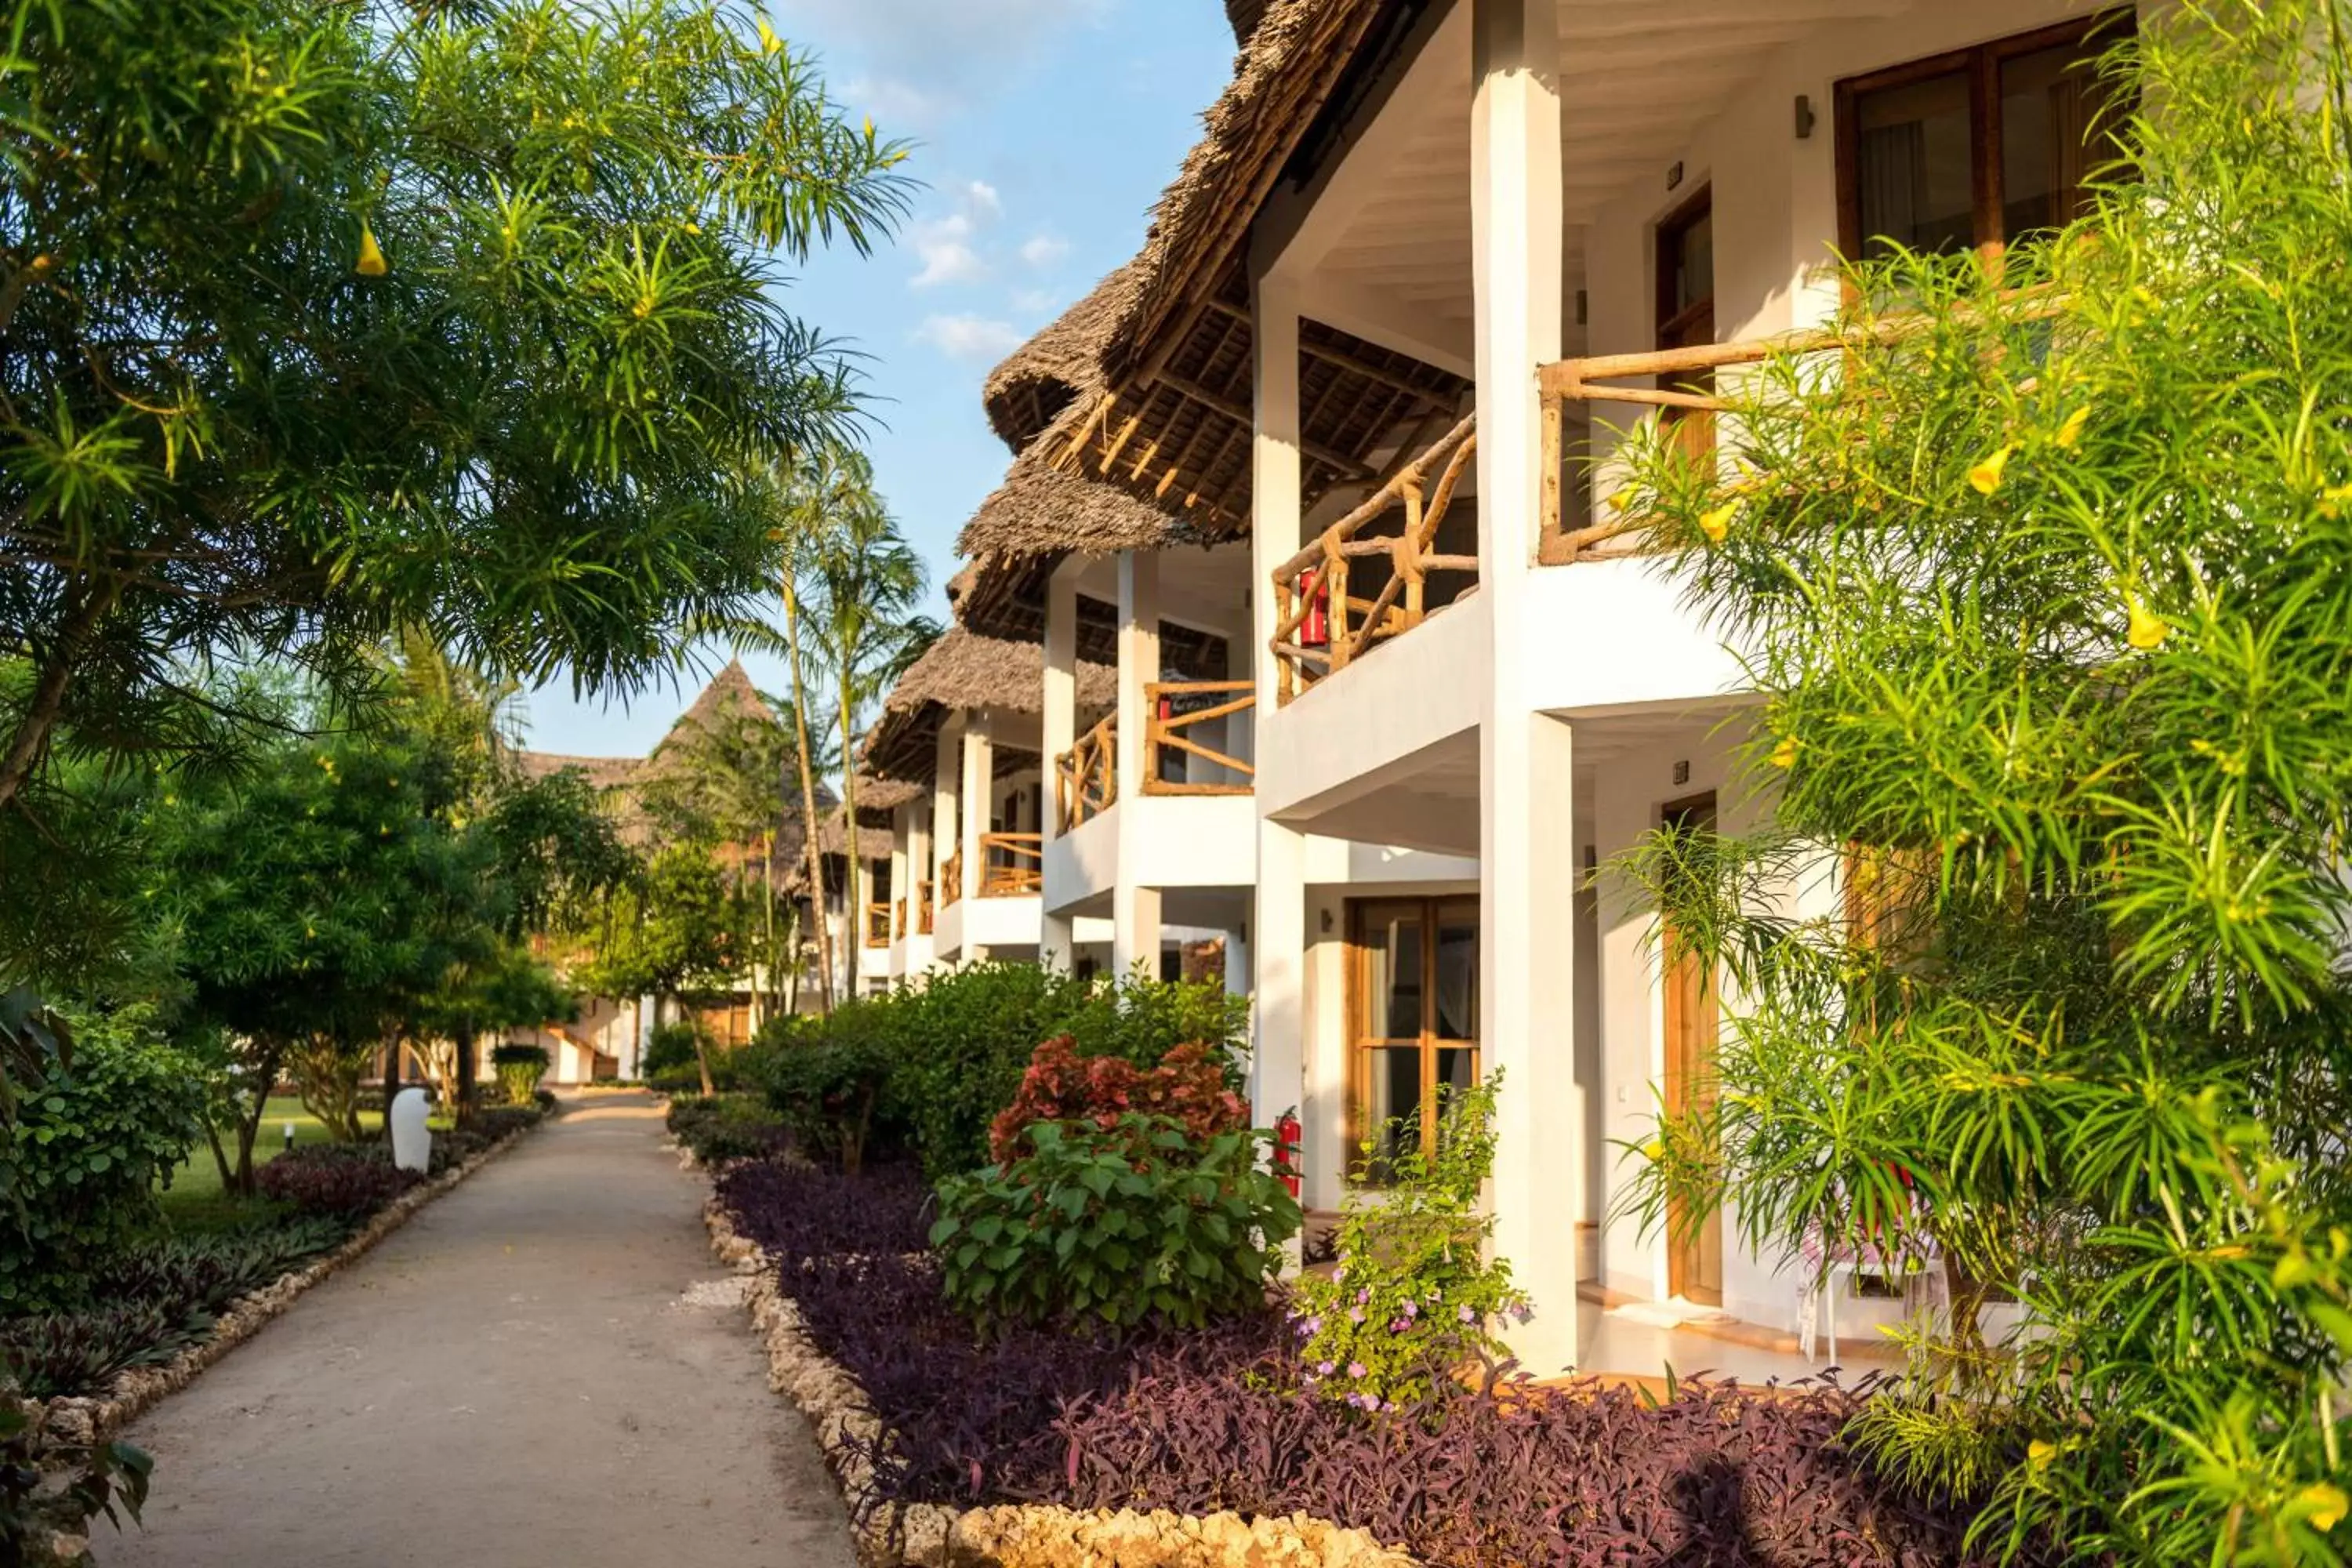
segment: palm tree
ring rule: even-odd
[[[928,584],[921,558],[901,535],[871,485],[870,469],[861,455],[845,455],[845,482],[810,539],[806,557],[815,638],[812,655],[835,685],[848,857],[846,902],[853,920],[861,915],[855,739],[869,709],[940,635],[938,623],[915,612]]]
[[[834,956],[829,931],[823,916],[824,886],[815,793],[816,763],[808,723],[801,630],[805,579],[813,577],[819,546],[834,519],[870,505],[872,490],[871,463],[860,453],[830,444],[814,448],[801,461],[787,467],[781,475],[781,505],[785,562],[779,586],[784,612],[783,647],[793,687],[792,711],[805,832],[805,847],[817,944],[821,1003],[826,1014],[832,1011]]]

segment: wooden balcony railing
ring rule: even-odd
[[[1253,764],[1205,745],[1189,731],[1254,710],[1255,700],[1253,681],[1148,682],[1145,689],[1148,716],[1143,791],[1150,795],[1225,795],[1251,794],[1255,773]],[[1170,752],[1198,759],[1239,776],[1237,780],[1171,780],[1163,777],[1163,761]]]
[[[914,884],[917,905],[918,934],[930,935],[934,929],[935,911],[932,882],[926,880]]]
[[[1043,841],[1041,833],[991,833],[981,835],[982,868],[980,893],[982,897],[1003,897],[1036,894],[1042,892]]]
[[[890,942],[890,908],[887,902],[876,901],[866,904],[865,942],[867,947],[887,947]]]
[[[1055,758],[1056,807],[1060,832],[1066,832],[1108,809],[1117,797],[1116,751],[1116,714],[1100,721],[1067,752]]]
[[[1862,352],[1899,343],[1935,330],[1938,318],[1914,311],[1895,311],[1843,325],[1721,343],[1693,344],[1673,349],[1566,360],[1542,366],[1538,377],[1541,405],[1541,558],[1545,563],[1570,563],[1600,545],[1639,531],[1643,523],[1636,517],[1602,521],[1574,531],[1564,530],[1565,405],[1571,401],[1630,404],[1654,407],[1689,420],[1684,444],[1695,460],[1713,458],[1715,417],[1734,406],[1713,391],[1714,373],[1727,367],[1758,363],[1779,355]],[[2047,317],[2063,309],[2063,299],[2042,285],[2006,291],[2003,297],[2030,318]],[[1611,384],[1636,378],[1656,378],[1662,384],[1643,386]],[[1689,378],[1678,385],[1662,384],[1675,375]],[[1640,553],[1637,542],[1614,552]]]
[[[908,934],[908,900],[902,896],[895,901],[893,908],[892,940],[901,940]]]
[[[1477,556],[1433,553],[1431,546],[1476,447],[1475,412],[1427,448],[1395,469],[1380,488],[1272,574],[1278,623],[1269,647],[1278,665],[1277,692],[1282,702],[1349,663],[1377,643],[1417,627],[1426,616],[1426,581],[1431,572],[1478,573]],[[1384,557],[1389,577],[1369,600],[1349,592],[1350,563],[1358,560]],[[1365,528],[1402,507],[1402,529],[1394,534],[1365,534]]]
[[[953,906],[961,898],[962,879],[962,852],[960,847],[942,865],[940,879],[941,884],[939,906],[942,910]]]

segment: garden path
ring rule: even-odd
[[[320,1568],[441,1568],[467,1563],[847,1568],[854,1561],[843,1510],[808,1431],[766,1388],[764,1364],[698,1222],[704,1186],[665,1152],[659,1109],[649,1095],[603,1093],[573,1099],[566,1114],[418,1215],[367,1257],[331,1279],[127,1433],[157,1461],[146,1525],[117,1540],[101,1521],[91,1544],[105,1568],[247,1568],[273,1563]]]

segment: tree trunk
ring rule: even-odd
[[[477,1034],[471,1020],[467,1018],[461,1022],[454,1037],[455,1075],[453,1117],[457,1125],[463,1126],[471,1121],[477,1099],[476,1079],[478,1068]]]
[[[715,1094],[715,1086],[709,1066],[705,1035],[698,1020],[688,1018],[687,1021],[690,1026],[702,1095],[707,1098]]]
[[[62,710],[63,702],[88,636],[112,605],[120,589],[111,584],[87,584],[78,604],[66,616],[35,679],[28,702],[0,760],[0,809],[5,809],[34,772]]]
[[[849,995],[855,998],[866,939],[865,902],[860,889],[863,882],[856,808],[856,769],[854,754],[854,675],[845,653],[842,670],[841,724],[843,734],[842,769],[845,820],[848,853],[845,872],[846,929],[850,956],[845,973],[845,984]]]
[[[797,586],[789,570],[781,587],[786,620],[787,652],[793,695],[793,718],[803,816],[803,819],[818,952],[821,1007],[827,1016],[833,1011],[832,961],[828,930],[824,915],[823,857],[815,800],[813,764],[806,714],[806,700],[799,650]]]
[[[392,1108],[394,1100],[402,1089],[403,1051],[404,1036],[401,1031],[394,1030],[387,1046],[386,1063],[383,1078],[383,1121],[382,1131],[384,1142],[389,1146],[392,1137]],[[358,1132],[356,1108],[354,1112],[355,1136]]]

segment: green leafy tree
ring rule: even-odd
[[[2352,796],[2352,297],[2341,275],[2352,245],[2352,10],[2340,0],[2210,0],[2155,17],[2111,66],[2146,113],[2118,125],[2132,177],[2105,184],[2085,220],[2000,260],[1901,256],[1857,268],[1831,352],[1780,353],[1734,387],[1720,469],[1670,436],[1635,443],[1627,510],[1674,544],[1696,601],[1747,648],[1762,703],[1749,760],[1777,800],[1777,829],[1744,842],[1662,837],[1633,866],[1694,953],[1720,968],[1730,1002],[1714,1108],[1668,1120],[1645,1166],[1650,1213],[1702,1214],[1727,1197],[1748,1243],[1790,1249],[1816,1226],[1834,1245],[1934,1251],[1951,1275],[1953,1323],[1925,1337],[1903,1392],[1871,1403],[1853,1440],[1914,1482],[1985,1496],[1988,1539],[2044,1533],[2092,1562],[2331,1563],[2344,1561],[2346,1378],[2352,1370],[2352,994],[2345,963]],[[1842,861],[1845,909],[1836,919],[1775,919],[1791,879]],[[2016,1297],[2027,1329],[1988,1345],[1976,1310],[1994,1291]]]
[[[658,1011],[690,994],[732,985],[743,970],[742,908],[732,893],[709,844],[689,842],[667,846],[652,856],[641,881],[614,896],[591,956],[574,973],[595,994],[619,996],[653,995]],[[714,1091],[703,1032],[695,1031],[695,1052],[705,1094]]]
[[[366,682],[380,639],[414,624],[474,667],[623,691],[659,669],[698,629],[748,612],[773,587],[780,559],[759,470],[777,454],[837,440],[856,412],[851,377],[828,342],[782,308],[782,269],[835,240],[865,252],[903,211],[902,150],[836,112],[807,60],[778,41],[748,0],[476,0],[461,5],[295,0],[14,0],[0,41],[0,860],[15,890],[71,891],[70,878],[37,881],[20,868],[71,852],[76,759],[178,759],[270,729],[206,684],[211,662],[274,658],[341,691]]]
[[[159,794],[149,826],[153,850],[148,868],[159,963],[179,977],[184,1027],[218,1029],[242,1063],[224,1184],[232,1191],[252,1191],[253,1152],[268,1089],[299,1058],[323,1110],[335,1111],[343,1097],[338,1086],[425,1006],[458,964],[481,956],[491,940],[478,911],[495,865],[486,838],[450,832],[446,817],[455,782],[446,757],[415,737],[394,733],[288,741],[268,750],[246,780],[201,795]],[[355,1136],[352,1117],[337,1114],[330,1127]]]
[[[793,1010],[801,954],[798,905],[778,895],[778,835],[795,826],[804,837],[814,837],[791,784],[803,722],[794,706],[761,693],[760,712],[732,710],[684,723],[665,741],[642,797],[648,813],[667,837],[717,843],[726,847],[740,896],[751,892],[742,880],[749,850],[757,850],[758,949],[747,955],[760,982],[762,1016]]]
[[[905,540],[872,487],[870,467],[860,454],[845,454],[838,459],[842,474],[824,494],[824,510],[808,518],[813,530],[804,545],[815,662],[832,679],[842,753],[843,800],[848,847],[845,895],[853,952],[863,916],[855,753],[864,718],[941,632],[937,623],[915,612],[928,583],[920,557]]]

